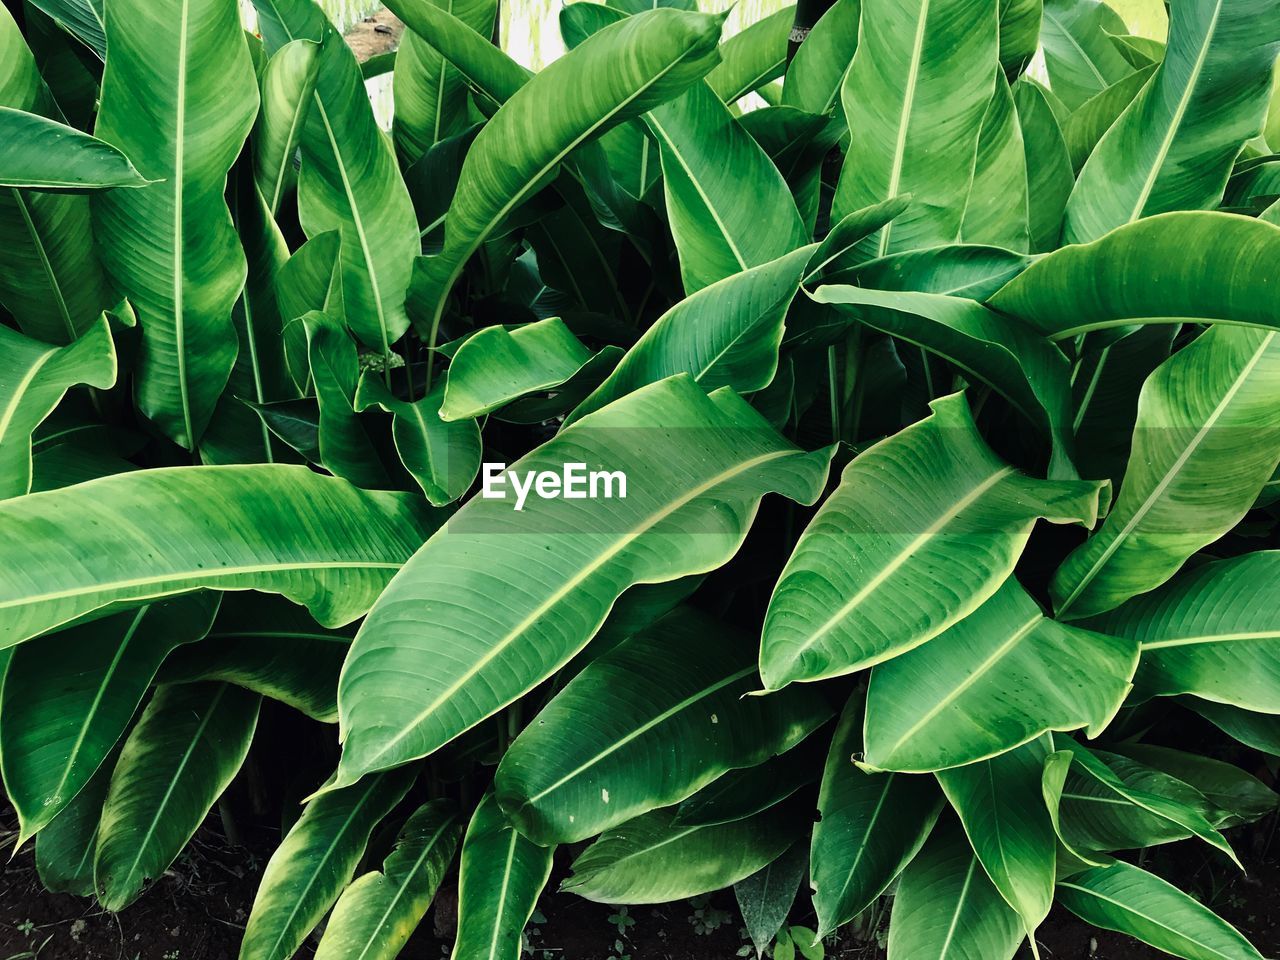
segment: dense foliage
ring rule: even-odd
[[[123,910],[169,867],[234,780],[286,823],[247,925],[241,960],[290,958],[327,916],[318,957],[394,957],[424,915],[460,847],[457,958],[519,959],[522,932],[564,846],[565,890],[608,904],[658,903],[733,886],[760,951],[778,935],[806,871],[822,937],[891,896],[890,960],[1012,958],[1057,902],[1085,919],[1191,960],[1261,960],[1244,936],[1127,853],[1189,837],[1235,859],[1223,830],[1271,813],[1277,796],[1236,761],[1280,752],[1280,430],[1280,155],[1280,111],[1270,112],[1280,16],[1274,0],[1171,0],[1168,45],[1135,35],[1097,0],[835,0],[789,59],[790,7],[721,42],[723,16],[626,0],[566,5],[560,23],[569,53],[533,75],[491,44],[497,0],[388,0],[411,30],[395,57],[361,65],[312,0],[256,0],[261,37],[244,33],[235,0],[5,0],[0,33],[0,773],[45,884]],[[569,464],[625,477],[626,491],[577,500],[514,486]],[[374,121],[364,75],[394,69],[395,122],[390,137]],[[481,463],[510,463],[505,500],[479,495]],[[1207,754],[1172,747],[1196,723],[1221,731]]]

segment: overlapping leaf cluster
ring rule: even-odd
[[[496,0],[390,0],[410,29],[393,62],[395,117],[390,137],[375,122],[361,65],[312,0],[256,0],[261,36],[243,32],[235,0],[30,0],[0,10],[0,774],[46,885],[123,909],[170,866],[229,784],[290,763],[304,782],[277,800],[292,825],[265,870],[241,960],[290,958],[328,915],[318,957],[395,957],[426,912],[460,845],[457,959],[510,957],[564,846],[574,857],[563,889],[603,903],[658,903],[733,886],[761,951],[783,924],[806,870],[824,937],[892,893],[889,958],[1012,958],[1057,902],[1084,918],[1192,960],[1260,958],[1239,932],[1126,854],[1189,837],[1236,859],[1223,831],[1271,813],[1277,795],[1230,758],[1280,753],[1280,553],[1276,547],[1280,407],[1280,109],[1272,105],[1280,14],[1271,0],[1173,0],[1167,44],[1134,35],[1098,0],[836,0],[794,51],[790,7],[724,40],[723,17],[676,5],[574,2],[560,14],[568,54],[534,75],[492,45]],[[509,460],[522,473],[581,463],[629,477],[625,499],[500,501],[475,495],[481,460]],[[1183,730],[1217,730],[1213,756],[1176,749]]]

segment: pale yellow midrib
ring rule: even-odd
[[[888,186],[885,199],[890,199],[897,195],[905,153],[906,143],[920,70],[924,39],[930,8],[930,0],[923,0],[913,44],[911,64],[904,90],[903,103]],[[882,230],[878,245],[878,256],[884,256],[887,252],[893,223],[889,222]]]
[[[511,836],[506,858],[497,907],[492,918],[492,933],[489,951],[488,960],[496,960],[499,935],[504,917],[507,896],[518,837],[517,833],[514,828],[508,828]]]
[[[175,351],[184,429],[187,441],[193,449],[196,444],[187,368],[185,319],[184,256],[185,251],[183,194],[185,177],[185,134],[189,9],[189,0],[183,0],[178,35],[179,46],[178,55],[174,178],[174,215],[173,222],[175,249],[173,255],[173,281]]]
[[[1280,639],[1280,629],[1258,631],[1216,634],[1205,634],[1147,642],[1141,644],[1142,651],[1172,648],[1183,646],[1229,642]]]
[[[12,393],[0,419],[0,444],[5,443],[5,437],[25,393],[51,358],[59,352],[55,348],[42,353],[12,389]]]
[[[1093,890],[1065,881],[1059,881],[1058,885],[1073,889],[1109,903],[1125,911],[1148,921],[1159,927],[1210,951],[1217,954],[1217,951],[1184,932],[1170,927],[1151,916],[1140,912],[1125,903],[1113,899]]]

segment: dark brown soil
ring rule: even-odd
[[[0,873],[0,960],[233,960],[272,841],[268,837],[241,847],[226,843],[216,817],[211,817],[186,853],[139,901],[118,916],[105,913],[90,900],[45,893],[39,886],[30,849],[20,852]],[[731,960],[746,943],[731,894],[724,893],[690,902],[629,908],[625,913],[566,894],[546,893],[530,930],[531,960]],[[1235,924],[1268,956],[1280,956],[1280,867],[1268,848],[1274,823],[1268,820],[1232,838],[1251,872],[1244,878],[1218,858],[1189,842],[1164,847],[1147,859],[1145,866],[1180,884]],[[1095,930],[1066,913],[1056,910],[1039,932],[1044,960],[1135,960],[1165,956],[1126,937]],[[406,960],[440,960],[448,956],[456,899],[455,880],[448,878],[438,898],[437,916],[427,919],[401,956]],[[832,960],[883,960],[884,952],[876,942],[845,933],[826,950]],[[802,924],[813,922],[806,903],[798,904],[792,921]],[[11,815],[0,812],[0,844],[13,823]],[[311,956],[310,943],[298,956]]]

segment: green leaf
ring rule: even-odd
[[[104,0],[32,0],[32,6],[40,10],[93,51],[99,60],[104,60],[106,55],[106,39],[103,23]]]
[[[495,794],[506,815],[525,836],[543,845],[580,841],[656,808],[681,802],[730,769],[753,766],[792,748],[830,716],[824,703],[795,691],[769,697],[745,697],[758,687],[753,651],[743,637],[711,618],[683,607],[586,666],[519,735],[504,756],[495,776]],[[616,698],[616,690],[629,690],[626,699]]]
[[[821,17],[800,45],[785,75],[782,103],[815,114],[828,114],[838,103],[843,80],[857,47],[862,0],[836,0]]]
[[[521,835],[504,817],[492,793],[487,793],[475,811],[464,838],[460,863],[457,937],[451,956],[454,960],[463,960],[483,956],[492,960],[520,960],[522,953],[522,932],[550,875],[555,848],[542,848]]]
[[[557,316],[509,330],[501,326],[488,327],[467,338],[458,349],[448,369],[448,378],[438,416],[447,422],[472,419],[483,415],[527,394],[560,386],[577,374],[591,359],[591,353],[569,330]]]
[[[1140,698],[1192,694],[1202,699],[1264,713],[1280,713],[1280,613],[1269,599],[1274,594],[1280,574],[1280,551],[1257,551],[1240,557],[1203,564],[1180,573],[1163,586],[1087,622],[1090,628],[1137,641],[1143,650],[1135,685]]]
[[[1057,837],[1042,795],[1042,772],[1048,751],[1045,741],[1037,740],[983,762],[938,772],[937,777],[952,807],[956,810],[971,845],[988,877],[1008,904],[1019,914],[1029,938],[1048,914],[1053,899]]]
[[[848,283],[873,290],[936,294],[980,300],[993,294],[1033,262],[1033,257],[996,247],[966,244],[951,244],[903,252],[868,261],[837,271],[827,278],[831,282]]]
[[[1088,331],[1147,322],[1220,322],[1278,328],[1271,286],[1280,257],[1280,228],[1264,221],[1219,212],[1177,212],[1147,218],[1117,229],[1093,243],[1069,246],[1043,257],[994,295],[987,304],[1022,321],[1043,336],[1059,341]]]
[[[1280,756],[1280,716],[1252,712],[1210,701],[1184,698],[1187,706],[1203,716],[1221,730],[1241,743],[1265,753]]]
[[[299,392],[313,392],[305,327],[301,320],[307,313],[315,311],[337,318],[345,315],[341,284],[341,234],[336,230],[318,235],[304,243],[280,268],[275,282],[278,308],[283,325],[282,333],[285,364],[291,379]]]
[[[0,260],[0,299],[26,335],[52,343],[68,344],[84,333],[117,298],[111,292],[95,251],[88,196],[35,192],[0,188],[0,246],[6,253]],[[61,120],[61,114],[37,69],[37,64],[7,6],[0,10],[0,60],[8,67],[0,80],[0,105]]]
[[[996,4],[974,0],[863,0],[862,31],[841,94],[848,128],[858,134],[851,139],[831,210],[835,218],[853,210],[905,193],[913,194],[914,204],[867,245],[868,258],[902,250],[956,241],[959,233],[983,117],[992,98],[997,65]]]
[[[104,390],[116,383],[117,358],[105,314],[72,344],[60,348],[30,339],[6,327],[0,327],[0,499],[24,495],[30,491],[32,476],[32,433],[54,409],[72,386],[84,383]]]
[[[1012,960],[1025,933],[1022,923],[986,875],[959,825],[949,820],[935,830],[927,845],[903,872],[890,917],[888,952],[889,960],[948,960],[952,957],[980,957],[984,960]]]
[[[447,530],[430,539],[383,594],[358,635],[345,668],[339,694],[344,745],[340,783],[426,755],[544,680],[589,641],[622,591],[634,583],[667,581],[717,568],[737,551],[763,494],[772,490],[809,504],[818,498],[831,449],[804,455],[777,436],[739,397],[724,388],[708,397],[685,375],[646,386],[572,426],[513,465],[520,475],[543,470],[562,471],[566,462],[588,462],[627,476],[627,497],[587,507],[575,499],[530,499],[517,516],[511,499],[475,498],[454,515]],[[422,703],[395,696],[380,680],[387,668],[415,678],[435,695]],[[566,531],[573,534],[575,549],[564,550]],[[502,606],[490,602],[496,591],[508,599]]]
[[[385,860],[382,871],[362,875],[345,890],[335,906],[316,952],[317,960],[394,960],[424,916],[455,853],[462,831],[457,813],[448,801],[437,800],[420,807],[408,820],[398,836],[395,847]]]
[[[1044,0],[999,0],[999,59],[1001,67],[1011,79],[1022,73],[1036,52],[1040,37]]]
[[[986,445],[973,422],[964,393],[934,401],[932,415],[872,447],[847,466],[837,487],[802,535],[777,584],[766,615],[760,651],[761,674],[768,689],[855,672],[894,658],[936,636],[980,607],[1010,575],[1037,519],[1092,525],[1097,519],[1103,487],[1095,483],[1034,480],[999,459]]]
[[[0,106],[0,137],[13,146],[4,154],[0,169],[0,187],[30,188],[45,191],[63,190],[73,192],[144,186],[151,182],[139,174],[127,157],[113,146],[67,125],[39,115]]]
[[[446,422],[439,417],[446,384],[440,383],[420,399],[411,403],[394,397],[373,373],[367,372],[362,376],[355,398],[355,409],[360,412],[374,405],[393,414],[392,435],[399,457],[433,506],[444,506],[459,498],[471,485],[479,471],[482,445],[479,424],[473,419]]]
[[[138,314],[143,337],[134,386],[139,410],[169,438],[188,449],[195,449],[231,372],[238,348],[230,311],[245,281],[246,263],[223,196],[226,177],[251,128],[260,98],[236,8],[223,0],[112,0],[105,18],[109,49],[96,128],[97,137],[119,148],[153,184],[138,189],[103,191],[92,196],[93,230],[107,273]],[[147,123],[138,123],[139,100],[149,102]]]
[[[1073,112],[1064,124],[1063,129],[1072,169],[1078,174],[1098,143],[1147,83],[1157,68],[1151,66],[1132,73],[1112,84],[1086,101]]]
[[[1280,408],[1273,402],[1280,385],[1280,333],[1213,327],[1161,365],[1142,387],[1128,468],[1116,502],[1100,530],[1064,560],[1050,587],[1057,613],[1077,619],[1106,611],[1169,580],[1189,556],[1227,532],[1244,516],[1280,461]]]
[[[1081,170],[1065,214],[1064,240],[1070,244],[1097,239],[1112,229],[1145,216],[1173,210],[1214,208],[1221,200],[1231,168],[1245,143],[1261,134],[1272,90],[1272,71],[1280,45],[1280,19],[1266,15],[1271,6],[1264,0],[1227,3],[1223,0],[1189,0],[1171,7],[1168,53],[1149,82],[1104,135]]]
[[[1066,139],[1042,88],[1034,83],[1024,79],[1013,86],[1014,101],[1021,130],[1028,178],[1028,221],[1031,253],[1041,253],[1057,248],[1065,206],[1074,184],[1074,175]]]
[[[802,843],[797,842],[779,857],[753,874],[734,885],[734,893],[742,919],[758,955],[763,956],[790,913],[806,869],[806,852]]]
[[[303,609],[278,598],[249,592],[227,596],[212,627],[202,641],[173,652],[165,661],[159,677],[161,682],[178,683],[217,680],[234,684],[290,705],[318,721],[331,723],[337,720],[336,692],[338,675],[350,641],[350,631],[327,630],[315,622]]]
[[[796,839],[803,822],[795,810],[783,804],[746,819],[713,826],[679,826],[673,823],[674,811],[658,809],[605,832],[572,863],[572,873],[560,887],[594,902],[626,904],[663,903],[695,896],[730,886],[752,875],[783,853]]]
[[[61,892],[83,897],[94,896],[93,866],[97,832],[103,805],[119,753],[118,747],[110,753],[90,779],[58,816],[37,835],[35,845],[35,861],[41,884],[51,893]]]
[[[882,291],[844,285],[824,285],[812,295],[817,302],[858,308],[843,310],[844,316],[943,356],[967,374],[992,386],[1012,403],[1019,412],[1051,438],[1053,450],[1048,474],[1057,479],[1074,479],[1076,475],[1071,459],[1069,363],[1059,350],[1019,324],[965,297],[907,291]]]
[[[766,388],[776,373],[785,318],[815,248],[810,244],[774,261],[730,275],[682,300],[660,317],[628,351],[608,378],[576,408],[566,422],[572,422],[645,385],[679,373],[688,373],[707,391],[727,385],[742,394]]]
[[[244,933],[239,960],[289,960],[347,886],[365,852],[372,830],[403,798],[413,782],[416,770],[405,769],[371,777],[353,787],[324,795],[310,801],[266,865]]]
[[[785,6],[756,21],[726,40],[721,46],[721,62],[707,76],[706,81],[719,98],[726,103],[733,103],[746,94],[782,76],[787,63],[788,39],[795,16],[795,4]]]
[[[252,139],[255,181],[268,210],[274,215],[279,209],[282,198],[296,187],[295,159],[301,134],[313,101],[320,63],[320,44],[307,40],[297,40],[286,44],[273,54],[261,76],[261,109],[255,124]]]
[[[622,121],[641,114],[698,81],[715,63],[722,18],[667,9],[650,11],[605,28],[542,71],[509,98],[476,137],[466,159],[446,225],[443,251],[427,260],[415,283],[426,323],[428,345],[434,347],[439,323],[451,290],[469,258],[518,205],[542,188],[571,151]]]
[[[390,578],[439,521],[418,498],[403,494],[365,492],[298,466],[258,465],[219,467],[184,467],[138,471],[0,503],[0,592],[0,648],[10,646],[113,603],[135,603],[200,588],[253,589],[282,594],[305,606],[327,627],[349,623],[366,611]],[[28,545],[37,539],[48,547],[32,556]]]
[[[729,771],[681,803],[673,823],[678,826],[693,825],[714,825],[750,817],[786,799],[818,779],[821,773],[819,760],[825,749],[818,746],[819,737],[807,737],[800,745],[755,766]]]
[[[863,696],[856,691],[846,704],[827,756],[818,803],[820,818],[813,828],[810,855],[810,875],[819,936],[826,937],[869,907],[891,884],[922,848],[942,809],[942,799],[933,778],[892,773],[869,773],[855,765],[854,759],[862,752]]]
[[[1121,754],[1176,778],[1194,787],[1222,813],[1215,820],[1215,826],[1223,828],[1254,822],[1274,810],[1280,802],[1280,796],[1256,777],[1234,765],[1208,756],[1147,744],[1123,744],[1116,748]]]
[[[873,768],[915,772],[939,770],[987,759],[1030,741],[1048,731],[1085,728],[1092,738],[1105,729],[1126,697],[1137,661],[1136,643],[1050,621],[1014,578],[1010,578],[989,601],[926,645],[876,667],[869,685],[866,730],[866,763]]]
[[[1045,54],[1045,63],[1052,91],[1072,112],[1088,99],[1129,74],[1133,69],[1111,37],[1128,32],[1122,18],[1106,4],[1097,0],[1045,0],[1040,38]]]
[[[1133,936],[1167,953],[1190,960],[1261,960],[1261,954],[1233,927],[1200,903],[1158,877],[1130,864],[1120,862],[1107,867],[1093,869],[1060,882],[1057,889],[1058,900],[1070,911],[1093,925]]]
[[[1029,250],[1029,172],[1022,134],[1011,88],[1002,71],[996,69],[994,92],[983,115],[971,180],[967,192],[957,239],[963,243],[991,244],[1021,252]]]
[[[117,913],[141,895],[148,881],[158,879],[184,848],[218,798],[237,773],[247,753],[257,724],[259,697],[230,685],[214,684],[160,686],[123,746],[103,805],[94,858],[94,881],[98,900],[105,910]]]
[[[20,844],[55,819],[89,781],[125,731],[165,657],[179,645],[200,639],[209,629],[217,605],[215,596],[196,594],[188,597],[152,604],[97,620],[22,645],[12,652],[0,701],[0,770],[20,824]]]

